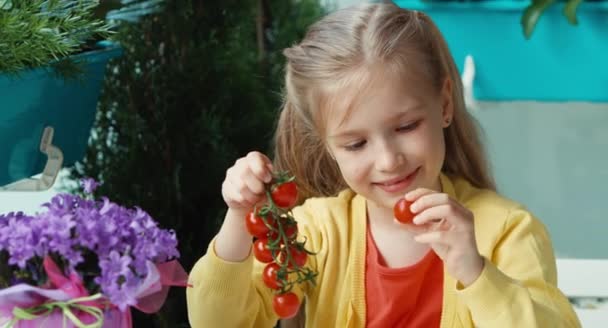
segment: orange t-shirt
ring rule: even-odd
[[[400,268],[389,268],[379,252],[368,227],[367,234],[365,283],[366,293],[366,327],[370,328],[403,327],[439,327],[441,318],[443,289],[443,264],[434,251],[430,251],[422,260],[411,266]]]

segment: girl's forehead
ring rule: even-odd
[[[324,90],[320,105],[320,109],[326,129],[333,129],[340,128],[352,118],[364,119],[372,112],[380,116],[386,111],[400,107],[416,107],[432,94],[430,84],[414,74],[390,74],[362,74],[351,79],[347,82],[336,83]]]

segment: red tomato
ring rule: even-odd
[[[252,210],[246,217],[246,226],[249,233],[253,236],[260,238],[266,237],[270,230],[266,225],[262,217],[255,214]],[[266,217],[268,224],[272,226],[274,223],[271,217],[270,216]]]
[[[402,198],[394,205],[394,215],[396,219],[400,222],[405,224],[410,223],[411,223],[415,215],[410,211],[410,207],[412,203]]]
[[[294,225],[283,226],[286,237],[290,240],[296,238],[298,231],[297,224],[292,224]],[[279,238],[278,237],[278,233],[274,231],[273,231],[270,236],[272,236],[270,238],[271,240]]]
[[[297,189],[295,182],[291,181],[277,186],[272,190],[271,195],[273,201],[278,207],[285,208],[289,208],[293,207],[296,203],[298,194]]]
[[[273,261],[272,255],[272,251],[268,248],[268,239],[266,238],[258,238],[254,243],[253,247],[253,251],[255,258],[259,261],[263,263],[269,263]]]
[[[281,284],[279,280],[278,281],[277,273],[280,268],[280,266],[276,263],[270,263],[268,264],[267,264],[263,271],[263,280],[266,286],[272,289],[279,289],[281,288]]]
[[[303,250],[298,249],[294,247],[289,247],[288,250],[290,254],[292,259],[295,263],[297,267],[303,267],[306,263],[308,254]],[[286,261],[285,257],[286,257],[285,251],[282,251],[279,256],[279,262],[283,264],[285,260]],[[293,268],[293,265],[291,261],[289,264],[288,262],[288,268]]]
[[[292,224],[294,225],[288,225],[285,229],[285,235],[286,235],[288,239],[292,239],[296,237],[298,232],[298,229],[297,224]]]
[[[273,307],[275,312],[279,317],[284,319],[293,317],[297,314],[300,304],[297,295],[292,292],[287,293],[274,296],[273,301]]]

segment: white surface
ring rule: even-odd
[[[608,298],[608,260],[594,259],[557,259],[558,273],[558,285],[560,289],[565,294],[572,297],[601,297]]]
[[[51,190],[40,192],[8,192],[0,191],[0,214],[5,214],[9,212],[14,212],[21,211],[27,214],[34,214],[38,211],[40,211],[40,205],[50,200],[50,199],[58,192],[52,189]]]
[[[602,310],[576,309],[577,314],[583,328],[605,328],[608,324],[608,310]]]
[[[34,214],[37,212],[41,211],[40,205],[47,202],[63,188],[68,184],[72,184],[75,183],[66,179],[67,174],[67,170],[64,169],[60,171],[55,183],[51,189],[44,191],[21,191],[17,192],[0,190],[0,214],[5,214],[9,212],[14,212],[21,211],[27,214]]]
[[[563,293],[568,297],[575,300],[576,303],[582,303],[586,305],[574,307],[583,328],[603,328],[608,326],[608,301],[600,302],[598,299],[608,300],[608,260],[588,259],[557,259],[558,281],[558,286]]]

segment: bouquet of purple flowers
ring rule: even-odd
[[[149,314],[158,311],[164,302],[169,286],[187,286],[187,274],[176,260],[179,256],[175,231],[161,229],[145,211],[139,208],[129,209],[118,205],[105,198],[96,201],[91,195],[98,184],[90,178],[82,181],[86,197],[63,193],[56,196],[48,203],[44,204],[47,210],[30,217],[20,212],[0,215],[0,327],[81,327],[131,327],[130,306]]]

